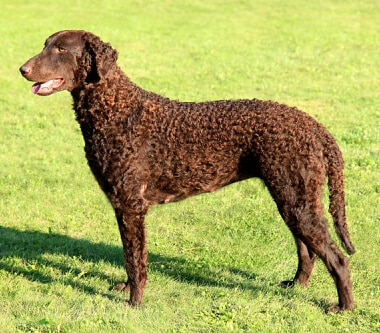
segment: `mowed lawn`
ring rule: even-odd
[[[286,1],[282,0],[232,1],[117,0],[43,1],[2,1],[0,15],[1,50],[0,55],[0,332],[261,332],[380,332],[380,2],[373,0]],[[270,196],[260,181],[253,179],[227,187],[212,194],[198,196],[179,203],[153,207],[146,219],[149,245],[149,279],[142,307],[129,308],[124,303],[128,296],[112,291],[112,286],[126,279],[118,230],[112,209],[88,169],[83,150],[83,140],[71,106],[71,95],[65,92],[42,98],[31,94],[31,83],[22,78],[17,70],[26,60],[41,50],[45,39],[51,34],[61,29],[82,29],[92,31],[119,51],[119,64],[132,80],[143,87],[171,98],[189,101],[243,98],[271,99],[301,108],[323,123],[336,138],[345,158],[347,213],[352,240],[358,251],[349,260],[357,309],[341,315],[324,314],[324,309],[337,302],[335,286],[322,262],[318,260],[309,288],[284,290],[279,287],[280,281],[293,278],[297,264],[296,249],[291,235],[282,221]],[[327,208],[328,193],[323,200]]]

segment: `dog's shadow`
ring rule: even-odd
[[[92,286],[88,284],[88,275],[94,276],[106,283],[111,287],[121,281],[115,281],[115,277],[95,267],[100,263],[124,268],[122,247],[101,243],[96,243],[82,239],[76,239],[63,235],[38,231],[22,231],[12,228],[0,226],[0,269],[15,275],[20,275],[29,280],[45,284],[52,283],[57,279],[56,274],[54,276],[37,267],[52,267],[58,275],[67,276],[70,272],[72,277],[59,280],[60,282],[90,294],[101,294],[111,299],[119,297],[117,293],[105,290],[99,290],[99,286]],[[177,281],[181,281],[199,286],[219,287],[232,289],[239,288],[250,292],[254,295],[262,291],[265,287],[259,282],[256,274],[247,272],[235,267],[227,267],[228,276],[218,276],[218,272],[206,265],[199,267],[199,263],[178,257],[170,257],[155,253],[149,253],[149,273],[157,273],[172,278]],[[82,261],[92,263],[94,267],[90,273],[86,274],[86,279],[80,279],[81,274],[79,266],[70,260],[59,259],[55,261],[50,255],[56,255],[71,258],[78,258]],[[274,293],[286,293],[285,291],[281,292],[281,288],[273,286]],[[32,270],[24,263],[28,261],[33,268]],[[22,262],[16,260],[21,257]]]

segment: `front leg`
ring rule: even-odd
[[[133,306],[141,304],[142,302],[143,291],[147,281],[147,261],[146,236],[144,220],[145,215],[148,209],[147,205],[144,205],[143,200],[136,200],[136,201],[128,203],[127,207],[121,209],[117,208],[115,211],[123,246],[125,266],[127,272],[128,282],[119,284],[114,289],[125,291],[130,290],[130,297],[129,304]]]

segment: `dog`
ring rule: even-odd
[[[178,201],[193,195],[213,191],[229,184],[254,177],[260,178],[267,187],[284,221],[294,236],[299,260],[295,278],[281,283],[285,288],[296,284],[307,286],[317,257],[321,258],[335,281],[340,303],[327,308],[328,313],[355,309],[347,259],[331,239],[321,203],[322,188],[327,177],[330,194],[329,210],[333,218],[335,229],[347,253],[352,254],[356,251],[350,240],[346,219],[342,155],[332,135],[310,116],[296,108],[270,101],[253,100],[227,100],[196,103],[171,100],[138,87],[126,76],[117,64],[117,51],[92,33],[78,30],[65,30],[53,34],[46,41],[43,50],[20,67],[21,74],[28,80],[35,82],[31,89],[34,94],[45,96],[67,89],[72,95],[75,113],[85,141],[85,151],[90,169],[114,208],[123,246],[125,264],[128,280],[115,286],[117,290],[130,291],[129,305],[140,305],[147,278],[147,255],[144,219],[151,205]]]

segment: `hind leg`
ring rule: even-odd
[[[292,287],[298,283],[302,287],[306,287],[310,279],[314,266],[317,256],[313,251],[309,248],[298,238],[295,239],[296,243],[298,256],[298,267],[297,271],[293,280],[283,281],[281,284],[282,287],[287,288]]]
[[[329,312],[339,312],[343,310],[354,310],[354,303],[352,291],[352,284],[348,268],[348,261],[339,249],[333,242],[328,234],[328,230],[325,231],[326,237],[326,242],[322,243],[317,239],[310,238],[309,236],[305,236],[305,241],[319,256],[323,261],[334,280],[336,285],[339,301],[338,305],[329,307],[326,311]]]
[[[348,268],[348,261],[332,240],[328,230],[327,221],[319,214],[306,209],[302,212],[299,211],[293,215],[295,223],[289,226],[296,238],[301,240],[303,244],[322,259],[328,270],[335,282],[337,290],[339,301],[338,305],[329,307],[326,311],[329,312],[339,312],[343,310],[353,310],[354,306],[354,302],[352,292],[352,284]]]
[[[280,214],[291,231],[296,241],[299,261],[298,269],[293,281],[282,284],[286,286],[292,285],[296,282],[301,285],[306,285],[311,275],[316,256],[321,258],[335,282],[338,294],[339,301],[338,305],[328,308],[327,312],[338,312],[342,310],[352,310],[354,307],[354,302],[352,294],[352,285],[348,268],[348,261],[332,240],[328,228],[327,222],[323,215],[323,209],[321,201],[321,195],[324,178],[324,174],[319,172],[314,172],[310,169],[301,179],[297,179],[299,183],[296,187],[292,182],[286,186],[271,187],[270,191],[277,204]]]

